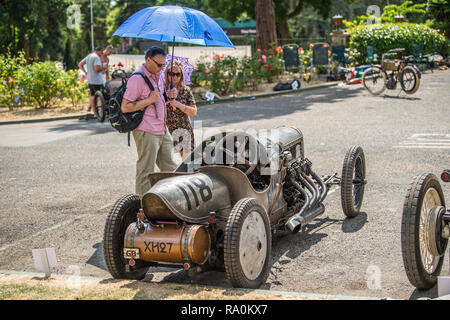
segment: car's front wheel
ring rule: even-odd
[[[360,146],[352,146],[347,152],[343,163],[341,183],[341,203],[344,214],[350,218],[357,216],[359,213],[362,205],[366,180],[366,171],[365,156],[363,150]]]
[[[271,252],[271,239],[270,222],[266,211],[259,201],[253,198],[244,198],[237,202],[234,206],[227,222],[224,240],[224,258],[226,274],[234,287],[251,288],[259,288],[266,280],[268,275]]]

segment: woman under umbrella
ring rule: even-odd
[[[197,112],[197,109],[194,97],[189,87],[185,85],[184,69],[180,61],[174,60],[172,65],[167,66],[165,73],[165,85],[167,90],[170,90],[171,86],[177,89],[179,95],[173,100],[169,100],[166,105],[167,111],[167,126],[174,140],[175,152],[179,151],[183,160],[193,150],[195,146],[193,129],[190,120],[189,116],[196,116]]]

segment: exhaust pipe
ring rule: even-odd
[[[311,198],[309,195],[303,188],[300,184],[291,177],[289,180],[295,186],[298,191],[300,191],[305,198],[305,203],[300,210],[298,214],[302,214],[306,209],[311,207]]]
[[[304,183],[309,190],[310,190],[313,195],[313,199],[310,207],[315,207],[315,206],[318,202],[320,198],[320,191],[316,186],[314,182],[304,173],[302,173],[301,176],[307,182],[305,183],[304,181]]]
[[[313,178],[318,182],[321,187],[322,191],[321,190],[320,202],[323,202],[328,192],[328,189],[324,182],[316,173],[311,170],[312,171],[310,171]]]
[[[325,209],[324,205],[321,202],[317,207],[310,211],[304,216],[300,216],[301,212],[300,212],[289,219],[287,223],[286,222],[286,227],[293,233],[297,233],[303,225],[307,225],[309,223],[318,216],[324,213]]]

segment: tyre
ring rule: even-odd
[[[237,202],[233,208],[227,221],[224,238],[224,255],[225,269],[227,276],[234,287],[249,288],[259,288],[267,279],[271,254],[271,232],[269,219],[265,210],[258,200],[251,198],[244,198]]]
[[[399,78],[402,89],[408,94],[412,94],[416,92],[418,90],[420,83],[420,79],[416,71],[413,67],[409,66],[405,66],[402,70],[399,75]]]
[[[102,122],[105,120],[105,115],[106,105],[104,97],[101,91],[96,91],[95,95],[94,96],[94,112],[97,118],[97,121]]]
[[[379,67],[370,67],[363,73],[362,80],[363,86],[373,95],[379,95],[385,91],[386,87],[387,78],[385,72]]]
[[[141,207],[141,201],[139,195],[130,194],[119,199],[115,204],[108,215],[104,231],[104,256],[107,267],[109,271],[114,278],[139,280],[144,278],[149,268],[145,262],[137,260],[136,265],[127,271],[125,267],[127,262],[123,256],[124,237],[127,228],[131,223],[136,221],[136,215]]]
[[[362,148],[358,146],[352,146],[347,152],[343,164],[341,180],[341,203],[344,214],[350,218],[354,217],[358,215],[363,201],[364,192],[366,181],[366,173],[365,156]]]
[[[437,281],[437,277],[440,273],[444,260],[444,256],[439,256],[433,255],[426,242],[435,240],[434,235],[429,235],[430,225],[435,219],[438,208],[445,206],[445,201],[441,186],[437,177],[433,174],[423,174],[415,177],[408,188],[403,207],[401,231],[401,242],[403,261],[406,273],[409,280],[412,285],[420,289],[428,289],[434,286]],[[439,245],[446,247],[448,240],[444,240]]]

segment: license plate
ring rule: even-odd
[[[137,248],[124,248],[124,258],[127,259],[139,259],[139,249]]]

